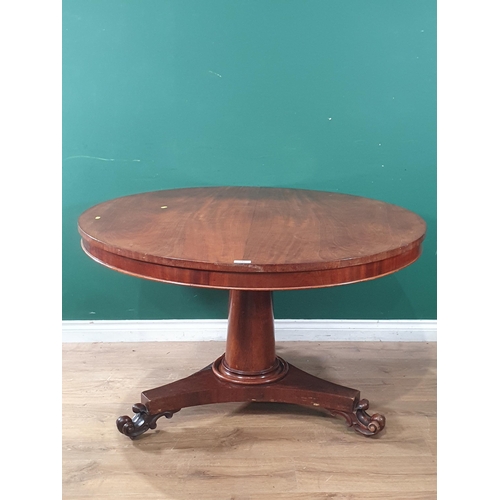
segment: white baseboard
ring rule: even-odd
[[[192,341],[226,341],[227,320],[150,320],[126,321],[63,321],[62,330],[62,341],[66,343],[95,342]],[[437,320],[431,320],[281,320],[275,320],[276,341],[400,341],[435,342],[437,338]]]

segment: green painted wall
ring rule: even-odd
[[[126,276],[93,263],[80,249],[76,218],[88,207],[111,198],[139,192],[180,187],[220,185],[279,186],[345,192],[395,203],[421,214],[429,226],[422,259],[407,269],[375,281],[326,289],[275,293],[276,318],[436,319],[436,1],[420,0],[63,0],[63,319],[143,319],[224,318],[227,314],[227,292],[163,284]]]

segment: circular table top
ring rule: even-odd
[[[78,222],[83,248],[87,254],[102,264],[122,272],[159,281],[216,288],[270,290],[323,287],[371,279],[394,272],[414,262],[419,257],[427,226],[421,217],[403,208],[383,202],[351,195],[309,190],[249,187],[207,187],[155,191],[119,198],[96,205],[83,213]]]

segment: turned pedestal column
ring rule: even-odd
[[[253,291],[231,290],[229,297],[229,307],[228,330],[225,354],[215,361],[213,367],[214,373],[220,378],[229,382],[244,384],[258,384],[269,383],[279,380],[288,372],[288,364],[276,355],[275,349],[274,320],[272,298],[272,291]]]

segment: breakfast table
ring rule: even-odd
[[[82,248],[89,257],[108,268],[140,278],[181,285],[229,290],[229,300],[226,351],[208,366],[186,378],[141,392],[141,402],[132,406],[133,416],[121,416],[117,420],[118,431],[133,439],[156,427],[159,417],[170,418],[182,408],[225,402],[280,402],[321,408],[333,415],[341,415],[350,427],[366,436],[375,436],[384,429],[386,421],[382,414],[368,414],[368,401],[361,398],[359,391],[308,374],[275,354],[273,292],[336,286],[375,279],[395,272],[415,262],[421,254],[427,225],[421,217],[402,207],[368,198],[335,192],[269,187],[240,187],[227,186],[159,190],[121,197],[98,204],[85,211],[78,220]]]

